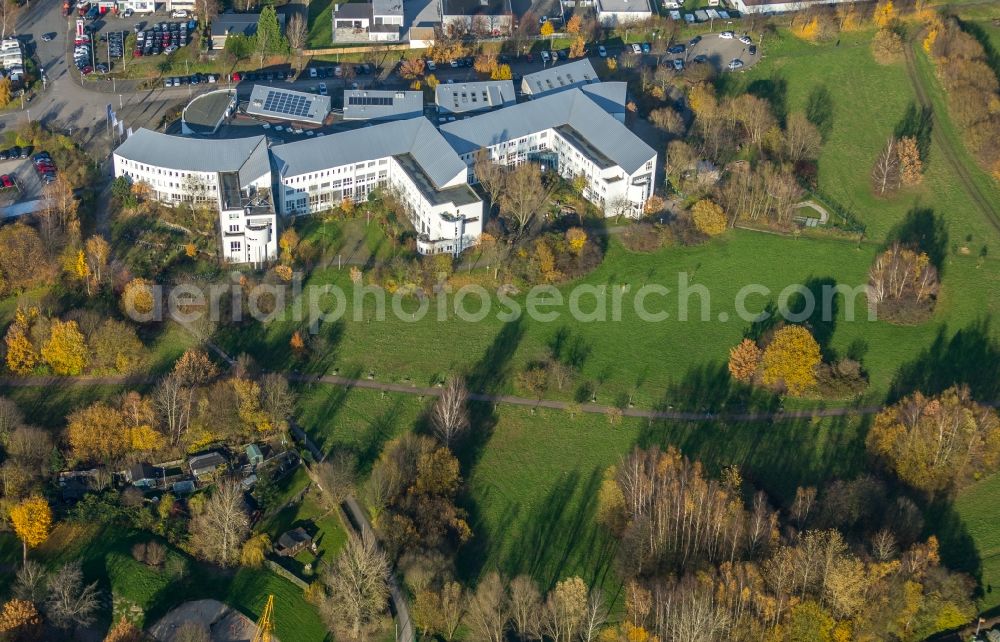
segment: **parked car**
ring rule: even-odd
[[[45,42],[49,42],[55,39],[55,33],[50,32],[42,35],[42,41]]]
[[[599,45],[598,48],[598,55],[602,58],[606,58],[608,54],[606,49],[604,45]]]
[[[311,68],[308,68],[308,74],[309,78],[316,78],[318,74],[317,73],[317,69],[313,67],[309,67]]]
[[[733,70],[741,69],[744,65],[743,61],[739,59],[733,59],[728,65],[728,69],[732,71]]]
[[[682,71],[684,68],[684,64],[683,60],[679,59],[674,59],[672,62],[673,66],[676,71]]]
[[[122,17],[126,19],[131,17],[134,13],[133,9],[129,8],[126,8],[124,12],[122,13]]]
[[[174,45],[171,45],[166,47],[162,52],[168,55],[173,53],[177,51],[179,47]]]
[[[693,60],[696,63],[704,63],[708,61],[708,59],[707,55],[701,54],[694,57]]]
[[[176,9],[171,13],[171,17],[176,18],[187,18],[189,13],[185,10],[180,9]]]
[[[749,45],[751,45],[753,41],[752,40],[748,35],[744,35],[739,37],[739,41],[744,44]]]
[[[748,51],[750,55],[756,55],[757,53],[757,46],[755,45],[751,45],[748,47]]]
[[[641,46],[637,43],[632,43],[631,45],[631,49],[633,53],[637,54],[641,54],[642,50]]]
[[[428,59],[426,62],[426,66],[427,70],[432,71],[436,71],[437,68],[435,62],[432,60]]]
[[[550,61],[550,56],[548,51],[544,50],[540,52],[540,56],[543,64],[548,64]]]
[[[0,150],[0,161],[4,160],[8,160],[10,158],[8,150]]]
[[[681,44],[677,44],[672,46],[667,49],[667,53],[672,54],[680,54],[684,53],[685,49],[685,45]]]
[[[733,39],[735,35],[733,31],[724,31],[719,34],[719,38],[726,39]]]
[[[13,180],[10,175],[3,174],[5,175],[0,176],[0,183],[2,183],[2,187],[5,189],[13,188],[15,185]]]
[[[241,74],[239,72],[235,72],[231,74],[231,82],[236,83],[237,83],[241,82],[242,78]]]
[[[651,53],[651,47],[650,43],[645,42],[641,44],[642,53],[647,54]]]
[[[322,96],[327,96],[328,94],[327,87],[326,83],[322,82],[320,82],[318,86],[319,94]]]

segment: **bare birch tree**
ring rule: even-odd
[[[191,524],[192,541],[200,556],[208,560],[223,566],[235,565],[239,559],[241,546],[249,534],[249,519],[240,485],[233,481],[224,481],[216,486],[211,496],[205,504],[202,512],[194,517]]]
[[[475,591],[468,600],[468,607],[467,618],[471,636],[475,642],[505,642],[506,634],[510,624],[511,607],[510,600],[503,578],[496,572],[491,572],[480,582]]]
[[[468,392],[464,380],[460,377],[450,377],[446,383],[431,412],[431,422],[436,436],[445,446],[450,447],[455,439],[461,436],[469,427],[469,414],[467,406]]]
[[[322,606],[323,613],[335,628],[341,630],[352,640],[366,639],[368,630],[386,610],[389,594],[387,581],[390,572],[387,558],[377,547],[373,534],[366,530],[362,536],[350,535],[338,558],[323,571],[323,580],[328,590],[328,596]]]

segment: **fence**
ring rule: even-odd
[[[281,565],[269,559],[265,559],[264,562],[265,566],[270,570],[288,580],[297,586],[304,590],[308,588],[309,584]]]

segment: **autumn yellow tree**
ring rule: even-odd
[[[574,13],[566,23],[565,31],[570,34],[579,34],[581,29],[582,23],[582,17],[579,13]]]
[[[23,561],[26,562],[28,548],[34,548],[45,542],[49,535],[52,522],[52,514],[50,506],[43,497],[35,495],[23,500],[10,509],[10,515],[11,525],[17,536],[22,542],[23,554]]]
[[[300,241],[299,236],[293,228],[289,228],[283,231],[279,239],[279,246],[281,250],[281,261],[287,265],[291,265],[295,259],[294,253]]]
[[[917,142],[914,137],[907,136],[899,139],[896,149],[899,162],[900,180],[905,185],[917,185],[922,181],[923,173],[923,166]]]
[[[709,236],[715,236],[723,233],[727,229],[728,223],[727,219],[721,207],[712,201],[707,199],[703,199],[692,205],[692,219],[695,226],[700,232]]]
[[[269,419],[261,404],[261,388],[257,382],[247,379],[237,377],[231,381],[237,397],[237,412],[241,423],[253,433],[268,434],[276,428]]]
[[[810,17],[805,15],[800,16],[793,20],[792,31],[795,36],[801,39],[809,41],[815,41],[818,37],[820,31],[818,18],[814,16]]]
[[[876,26],[880,28],[886,28],[892,24],[896,17],[896,11],[892,0],[880,0],[876,6],[873,16],[873,21]]]
[[[491,80],[508,80],[512,79],[512,74],[510,66],[507,64],[499,64],[491,73]]]
[[[8,329],[5,336],[6,352],[5,358],[8,369],[15,374],[24,375],[30,373],[38,361],[39,356],[30,338],[30,330],[31,324],[38,315],[38,309],[33,307],[27,308],[18,307],[15,313],[15,320]]]
[[[142,278],[134,278],[126,284],[121,296],[120,304],[122,311],[128,318],[142,322],[152,320],[155,306],[154,290],[152,283]]]
[[[289,265],[277,265],[274,270],[276,275],[284,281],[288,282],[292,280],[294,273],[292,269]]]
[[[30,640],[39,639],[37,630],[41,627],[42,621],[37,609],[31,601],[14,598],[5,603],[0,613],[0,634],[5,634],[4,639],[19,640]]]
[[[586,52],[585,40],[581,36],[577,36],[571,43],[568,53],[569,58],[574,59],[583,57]]]
[[[918,392],[887,408],[877,415],[867,437],[868,450],[883,461],[905,482],[915,488],[932,494],[962,486],[997,470],[1000,465],[1000,421],[995,410],[974,401],[967,388],[953,387],[936,396],[925,396]]]
[[[737,345],[730,349],[728,367],[731,376],[738,381],[749,381],[754,376],[760,363],[761,357],[761,351],[755,342],[748,338],[745,338]]]
[[[101,401],[77,410],[68,417],[67,430],[68,440],[73,458],[88,461],[109,461],[122,456],[128,451],[129,446],[127,442],[124,415],[117,409]]]
[[[578,256],[582,253],[587,241],[587,234],[582,228],[574,227],[566,231],[565,235],[571,251]]]
[[[546,21],[541,27],[539,32],[541,36],[549,37],[553,35],[555,31],[554,27],[551,21]]]
[[[793,396],[801,395],[816,385],[816,369],[822,360],[819,346],[809,330],[800,325],[787,325],[777,331],[764,351],[761,362],[761,375],[763,383],[767,385],[781,385]]]
[[[41,356],[44,362],[48,364],[55,374],[65,376],[74,376],[82,373],[87,364],[88,352],[84,336],[80,331],[75,321],[61,321],[56,319],[51,322],[50,336],[48,342],[41,348]]]
[[[265,533],[261,533],[245,541],[241,549],[240,558],[240,565],[250,567],[259,567],[263,562],[267,553],[271,547],[271,542],[269,536]]]
[[[297,353],[299,353],[305,349],[305,345],[300,332],[295,330],[292,335],[289,342],[291,349]]]

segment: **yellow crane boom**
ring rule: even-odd
[[[267,601],[263,611],[257,622],[257,627],[252,642],[271,642],[273,630],[273,615],[274,595],[268,595]]]

